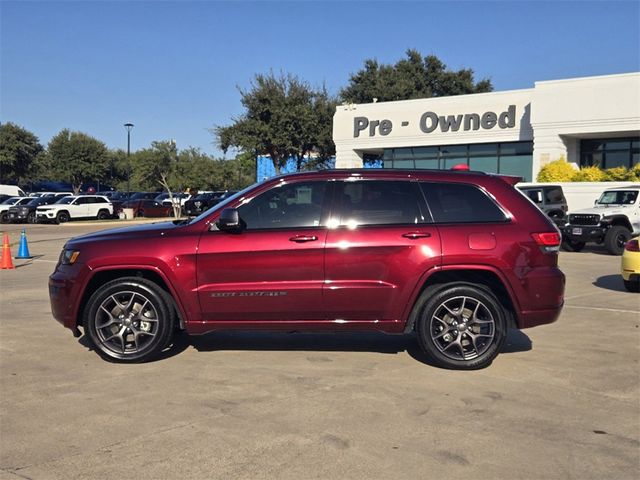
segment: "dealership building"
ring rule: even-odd
[[[530,89],[378,103],[339,105],[334,116],[333,135],[336,146],[336,168],[361,167],[366,159],[381,159],[383,168],[448,169],[460,163],[466,164],[473,170],[522,176],[527,181],[535,180],[540,168],[549,162],[563,157],[576,166],[598,165],[603,168],[622,166],[630,167],[640,162],[640,72],[634,73],[536,82]]]

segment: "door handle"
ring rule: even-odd
[[[410,239],[414,239],[425,238],[431,237],[431,233],[425,232],[407,232],[409,233],[402,234],[402,237]]]
[[[313,235],[296,235],[292,237],[288,240],[290,241],[298,243],[302,243],[307,242],[314,241],[318,240],[318,237]]]

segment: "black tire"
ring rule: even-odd
[[[97,219],[100,220],[106,220],[110,218],[110,215],[107,210],[101,210],[98,212]]]
[[[144,210],[138,210],[137,217],[145,217],[145,213]]]
[[[625,243],[631,238],[631,232],[624,226],[616,225],[618,226],[612,226],[607,232],[605,236],[604,242],[606,250],[612,255],[622,255]]]
[[[562,247],[565,251],[574,252],[580,252],[585,247],[586,243],[584,242],[579,242],[568,240],[570,241],[563,241],[562,243]]]
[[[68,212],[64,211],[60,211],[56,216],[56,223],[60,224],[61,223],[65,223],[69,221],[70,220],[70,216]]]
[[[636,293],[640,293],[640,280],[624,280],[623,279],[625,288],[630,292]]]
[[[8,212],[3,212],[1,213],[0,214],[0,223],[5,224],[9,222],[8,216]]]
[[[107,283],[94,292],[88,302],[83,315],[83,325],[85,334],[97,352],[105,359],[125,363],[138,363],[152,360],[166,348],[174,332],[175,314],[169,294],[153,282],[137,277],[123,277]]]
[[[416,303],[416,308],[420,309],[417,315],[415,328],[421,348],[438,366],[450,369],[469,370],[484,368],[490,365],[501,349],[506,337],[507,329],[507,315],[503,307],[493,293],[488,289],[468,284],[447,284],[434,292],[427,288]]]
[[[27,217],[26,221],[30,224],[35,224],[37,223],[37,219],[36,214],[35,212],[30,212]]]

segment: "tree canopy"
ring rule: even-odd
[[[229,126],[217,126],[213,131],[217,138],[220,148],[225,152],[231,147],[237,148],[243,152],[255,155],[268,155],[272,159],[277,174],[291,156],[296,159],[300,170],[309,162],[316,164],[326,161],[335,153],[331,132],[332,119],[336,102],[330,96],[324,87],[315,89],[305,82],[292,75],[284,75],[276,76],[272,73],[268,75],[256,75],[249,90],[240,89],[241,101],[246,111]]]
[[[474,73],[472,69],[462,69],[455,71],[448,69],[446,65],[434,55],[422,56],[417,50],[409,49],[406,53],[406,58],[400,60],[393,65],[389,64],[380,64],[374,59],[365,60],[364,68],[351,76],[348,85],[340,91],[340,100],[353,103],[370,103],[376,101],[380,102],[487,92],[494,90],[489,79],[484,79],[474,82]]]
[[[80,132],[74,132],[64,129],[51,139],[48,145],[48,152],[51,167],[58,178],[69,182],[73,185],[74,191],[78,192],[86,180],[105,180],[110,169],[110,156],[104,143],[87,134]]]
[[[0,125],[0,180],[4,182],[9,180],[20,181],[24,181],[29,175],[30,169],[37,157],[43,150],[38,138],[31,132],[11,122]]]

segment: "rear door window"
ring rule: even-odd
[[[508,221],[508,217],[488,194],[474,185],[454,183],[435,183],[421,182],[421,187],[426,197],[432,215],[436,223],[492,223]]]
[[[420,207],[419,191],[415,182],[401,181],[389,181],[365,180],[359,181],[340,182],[337,199],[340,225],[354,226],[365,225],[414,224],[427,222]]]
[[[564,197],[562,187],[554,187],[545,189],[545,200],[547,204],[554,204],[566,202]]]

